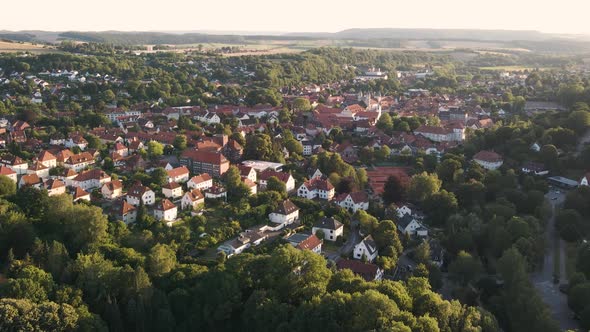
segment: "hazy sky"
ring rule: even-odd
[[[366,0],[362,1],[306,0],[288,1],[266,0],[169,0],[162,1],[141,0],[0,0],[0,30],[30,30],[34,29],[60,31],[69,30],[221,30],[306,32],[311,31],[333,32],[349,28],[468,28],[491,29],[521,29],[565,33],[590,33],[590,25],[587,18],[590,11],[590,0],[406,0]]]

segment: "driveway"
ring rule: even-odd
[[[536,272],[531,275],[532,282],[542,298],[549,308],[553,315],[554,319],[559,323],[561,330],[574,330],[578,328],[578,324],[573,318],[573,313],[569,308],[567,304],[567,296],[559,291],[559,284],[553,284],[554,250],[558,240],[560,244],[560,284],[567,283],[565,271],[565,244],[560,238],[555,229],[555,216],[565,199],[565,193],[560,190],[556,190],[552,189],[545,197],[550,202],[552,209],[552,215],[547,224],[546,229],[546,251],[542,269]]]

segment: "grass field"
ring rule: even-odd
[[[554,69],[551,67],[538,67],[540,68],[525,66],[492,66],[488,67],[479,67],[480,70],[502,71],[518,71],[533,70],[537,69],[542,70],[547,70]]]
[[[14,42],[0,41],[0,51],[5,53],[10,52],[22,52],[41,53],[45,53],[56,52],[57,50],[53,47],[38,44]]]

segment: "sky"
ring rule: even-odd
[[[0,30],[97,31],[111,30],[132,31],[189,31],[204,30],[213,31],[334,32],[350,28],[456,28],[479,29],[532,30],[555,33],[590,34],[590,26],[587,22],[587,16],[590,11],[590,1],[586,0],[405,0],[367,0],[361,1],[339,0],[306,0],[288,1],[266,0],[167,0],[163,1],[145,0],[28,0],[0,0],[0,12],[5,13],[0,20]]]

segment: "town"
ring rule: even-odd
[[[75,307],[79,329],[141,330],[220,330],[253,329],[275,330],[284,323],[298,330],[321,326],[331,330],[381,330],[395,325],[395,331],[465,331],[467,325],[486,331],[554,331],[590,327],[590,246],[585,244],[589,230],[590,176],[590,109],[588,96],[590,67],[576,56],[509,55],[530,69],[484,69],[483,64],[506,61],[507,56],[457,50],[448,54],[333,48],[320,48],[294,54],[225,57],[200,51],[180,53],[109,50],[99,54],[97,44],[64,45],[61,54],[0,53],[0,263],[0,297],[28,299],[38,304],[49,300]],[[364,318],[349,321],[346,306],[335,302],[345,301],[357,311],[383,306],[383,323]],[[321,324],[329,311],[337,322]],[[472,60],[458,60],[461,52]]]

